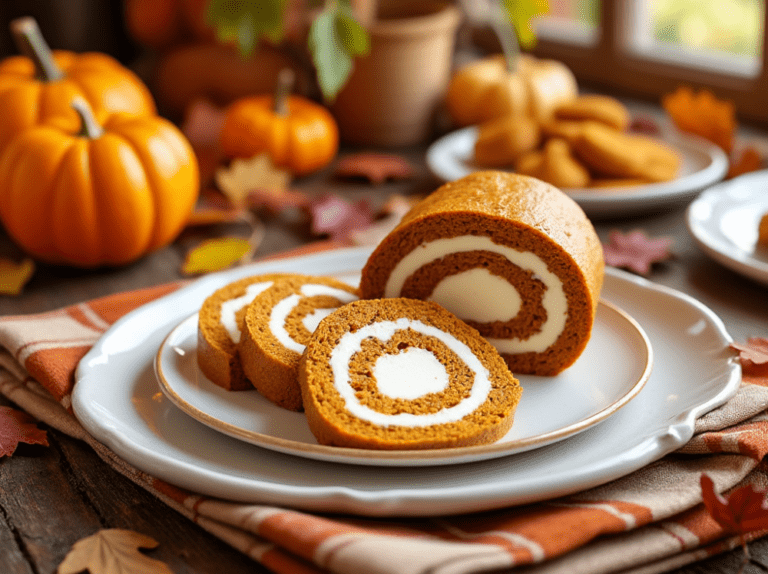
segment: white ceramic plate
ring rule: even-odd
[[[761,217],[768,212],[768,170],[762,170],[741,176],[715,186],[701,194],[687,209],[686,220],[689,231],[701,249],[713,259],[727,268],[768,286],[768,247],[757,245],[758,227]]]
[[[583,431],[611,416],[638,394],[650,375],[652,362],[652,352],[648,338],[634,320],[612,305],[601,302],[589,345],[577,362],[563,373],[555,377],[518,376],[525,391],[515,414],[513,427],[506,436],[493,444],[472,447],[418,451],[389,451],[331,447],[318,444],[310,430],[304,415],[281,408],[266,400],[256,391],[228,392],[209,381],[197,366],[197,313],[183,320],[164,341],[156,357],[155,369],[161,389],[176,406],[197,420],[223,433],[269,449],[318,460],[381,466],[423,466],[472,462],[510,455],[553,443]],[[603,371],[602,377],[594,377],[607,355],[616,361],[617,368]]]
[[[728,160],[721,148],[705,140],[679,134],[669,137],[667,143],[677,149],[683,159],[679,177],[673,181],[634,187],[582,189],[564,189],[591,218],[630,216],[681,203],[694,197],[703,189],[722,180],[728,170]],[[452,132],[435,141],[427,150],[426,162],[433,174],[444,181],[453,181],[483,168],[474,163],[474,145],[477,138],[477,128],[473,126]]]
[[[160,345],[172,328],[200,307],[205,297],[218,287],[247,275],[270,272],[297,272],[356,278],[371,250],[354,248],[259,264],[210,275],[138,309],[120,319],[84,357],[76,373],[73,406],[75,414],[88,431],[126,461],[149,474],[195,492],[231,500],[282,505],[309,510],[374,515],[430,515],[479,511],[556,497],[598,485],[627,474],[676,449],[691,438],[695,418],[726,401],[739,388],[740,368],[728,345],[732,342],[720,320],[707,308],[690,297],[618,270],[608,268],[602,297],[634,317],[647,334],[654,352],[654,369],[640,394],[604,422],[565,440],[527,452],[480,462],[415,468],[354,465],[313,460],[264,449],[215,431],[182,412],[159,390],[152,363]],[[594,379],[619,366],[607,355]]]

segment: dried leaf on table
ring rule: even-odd
[[[0,295],[18,295],[22,292],[23,288],[33,275],[35,270],[35,265],[33,260],[29,259],[25,259],[19,263],[4,258],[0,258]]]
[[[629,233],[625,234],[617,230],[612,230],[609,234],[609,242],[603,245],[604,260],[607,265],[625,268],[642,275],[648,275],[653,263],[665,260],[671,257],[670,248],[674,240],[666,237],[658,238],[650,238],[643,230],[635,230]]]
[[[418,200],[418,198],[410,198],[399,195],[394,195],[387,200],[383,207],[378,219],[369,226],[361,229],[355,230],[350,234],[350,238],[353,243],[357,245],[377,245],[398,225],[402,218]]]
[[[188,252],[182,267],[182,273],[191,275],[223,270],[232,266],[237,263],[250,258],[253,252],[252,246],[248,239],[233,237],[223,237],[204,241]]]
[[[225,111],[207,100],[199,99],[191,103],[187,109],[180,128],[193,147],[218,147],[221,129],[224,123]]]
[[[149,572],[156,574],[172,574],[172,570],[164,563],[141,553],[138,549],[151,549],[157,547],[158,543],[150,537],[133,531],[121,529],[104,529],[75,543],[57,570],[58,574],[79,574],[86,570],[92,574],[145,574]]]
[[[732,155],[728,172],[726,178],[729,179],[754,171],[762,169],[764,162],[763,158],[759,151],[753,146],[749,146],[744,149],[736,156],[735,151]]]
[[[742,368],[742,378],[744,382],[766,386],[768,386],[768,338],[752,337],[747,339],[746,345],[737,343],[732,343],[730,347],[739,352],[739,356]]]
[[[372,211],[368,202],[364,200],[350,202],[336,195],[329,194],[312,200],[308,207],[311,219],[311,230],[314,235],[329,235],[332,240],[347,240],[353,232],[368,228],[372,223],[374,219]]]
[[[703,472],[700,478],[703,500],[707,510],[714,520],[727,531],[740,535],[744,535],[754,531],[768,529],[768,504],[766,500],[766,492],[755,488],[751,485],[745,485],[734,490],[726,497],[716,493],[713,480]]]
[[[707,90],[702,90],[697,93],[687,86],[682,86],[672,93],[665,95],[662,99],[662,105],[679,130],[700,136],[718,145],[728,153],[732,150],[737,126],[734,103],[726,100],[720,100]]]
[[[205,189],[201,191],[200,197],[196,205],[187,222],[187,227],[232,223],[240,221],[247,220],[251,217],[245,206],[235,206],[221,193],[215,190],[209,189]]]
[[[269,189],[261,188],[249,192],[247,196],[247,203],[252,208],[263,208],[272,213],[277,214],[289,208],[307,208],[310,202],[310,198],[304,193],[299,191],[288,189]]]
[[[337,177],[346,178],[359,178],[368,180],[371,184],[380,184],[388,180],[408,179],[415,174],[415,168],[404,158],[395,154],[368,152],[362,152],[345,156],[338,161],[334,172]]]
[[[228,167],[221,167],[216,171],[215,178],[216,184],[220,191],[236,206],[248,205],[249,195],[259,190],[267,191],[276,195],[287,192],[291,179],[290,173],[275,166],[268,154],[262,153],[248,159],[234,158]]]
[[[33,417],[25,412],[16,410],[10,407],[0,406],[0,456],[11,456],[15,451],[19,443],[34,444],[48,446],[47,435],[46,431],[38,428]]]

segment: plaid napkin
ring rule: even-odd
[[[177,488],[135,469],[87,433],[71,413],[70,402],[76,364],[109,326],[126,313],[181,286],[177,283],[93,300],[42,314],[0,317],[0,393],[48,425],[87,442],[110,465],[213,534],[277,573],[334,572],[338,573],[401,574],[418,573],[455,574],[496,570],[531,573],[589,573],[626,572],[647,574],[667,571],[738,546],[739,538],[723,531],[703,507],[699,482],[702,471],[707,473],[721,492],[746,484],[768,489],[768,468],[762,461],[768,450],[768,371],[765,376],[745,377],[739,391],[728,403],[697,420],[695,437],[678,451],[630,475],[597,488],[563,498],[521,507],[457,516],[397,519],[381,519],[313,514],[262,504],[247,504],[215,499]],[[752,538],[766,534],[758,531]]]

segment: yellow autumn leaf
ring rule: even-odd
[[[236,206],[246,205],[249,193],[256,191],[267,192],[274,194],[280,194],[287,190],[291,180],[290,173],[275,166],[268,154],[264,153],[248,159],[234,158],[229,166],[216,169],[215,180],[218,189]]]
[[[253,250],[253,244],[247,239],[232,237],[225,237],[204,241],[188,252],[182,268],[182,272],[190,275],[222,270],[231,266],[249,256]]]
[[[156,574],[172,574],[172,570],[164,563],[149,557],[139,551],[139,548],[151,549],[157,547],[158,543],[148,536],[128,530],[118,529],[104,529],[75,543],[57,570],[58,574],[79,574],[86,570],[91,574],[145,574],[149,572]]]
[[[4,258],[0,258],[0,294],[5,295],[19,295],[25,285],[32,276],[35,270],[35,263],[30,259],[26,259],[19,263]]]

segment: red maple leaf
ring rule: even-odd
[[[37,428],[35,424],[35,419],[28,414],[5,406],[0,406],[0,457],[5,456],[11,456],[15,451],[19,443],[38,444],[48,446],[47,436],[46,431]]]
[[[335,176],[345,178],[361,178],[366,179],[373,184],[379,184],[392,179],[406,179],[413,176],[415,171],[412,165],[405,159],[397,155],[384,153],[365,152],[348,155],[339,160],[335,169]]]
[[[328,234],[334,240],[347,240],[351,233],[357,231],[368,228],[374,220],[373,214],[368,202],[364,200],[351,203],[338,195],[328,194],[312,200],[308,207],[311,218],[311,232],[318,235]]]
[[[703,501],[708,512],[716,522],[726,530],[742,536],[753,531],[768,529],[768,504],[765,491],[756,489],[751,485],[745,485],[734,490],[726,497],[717,493],[714,488],[714,483],[708,475],[702,473],[700,479]]]
[[[607,265],[626,268],[644,276],[649,273],[653,263],[667,259],[671,257],[670,248],[674,240],[666,237],[658,238],[651,238],[642,230],[635,230],[626,234],[614,229],[609,234],[609,243],[603,244],[604,260]]]

